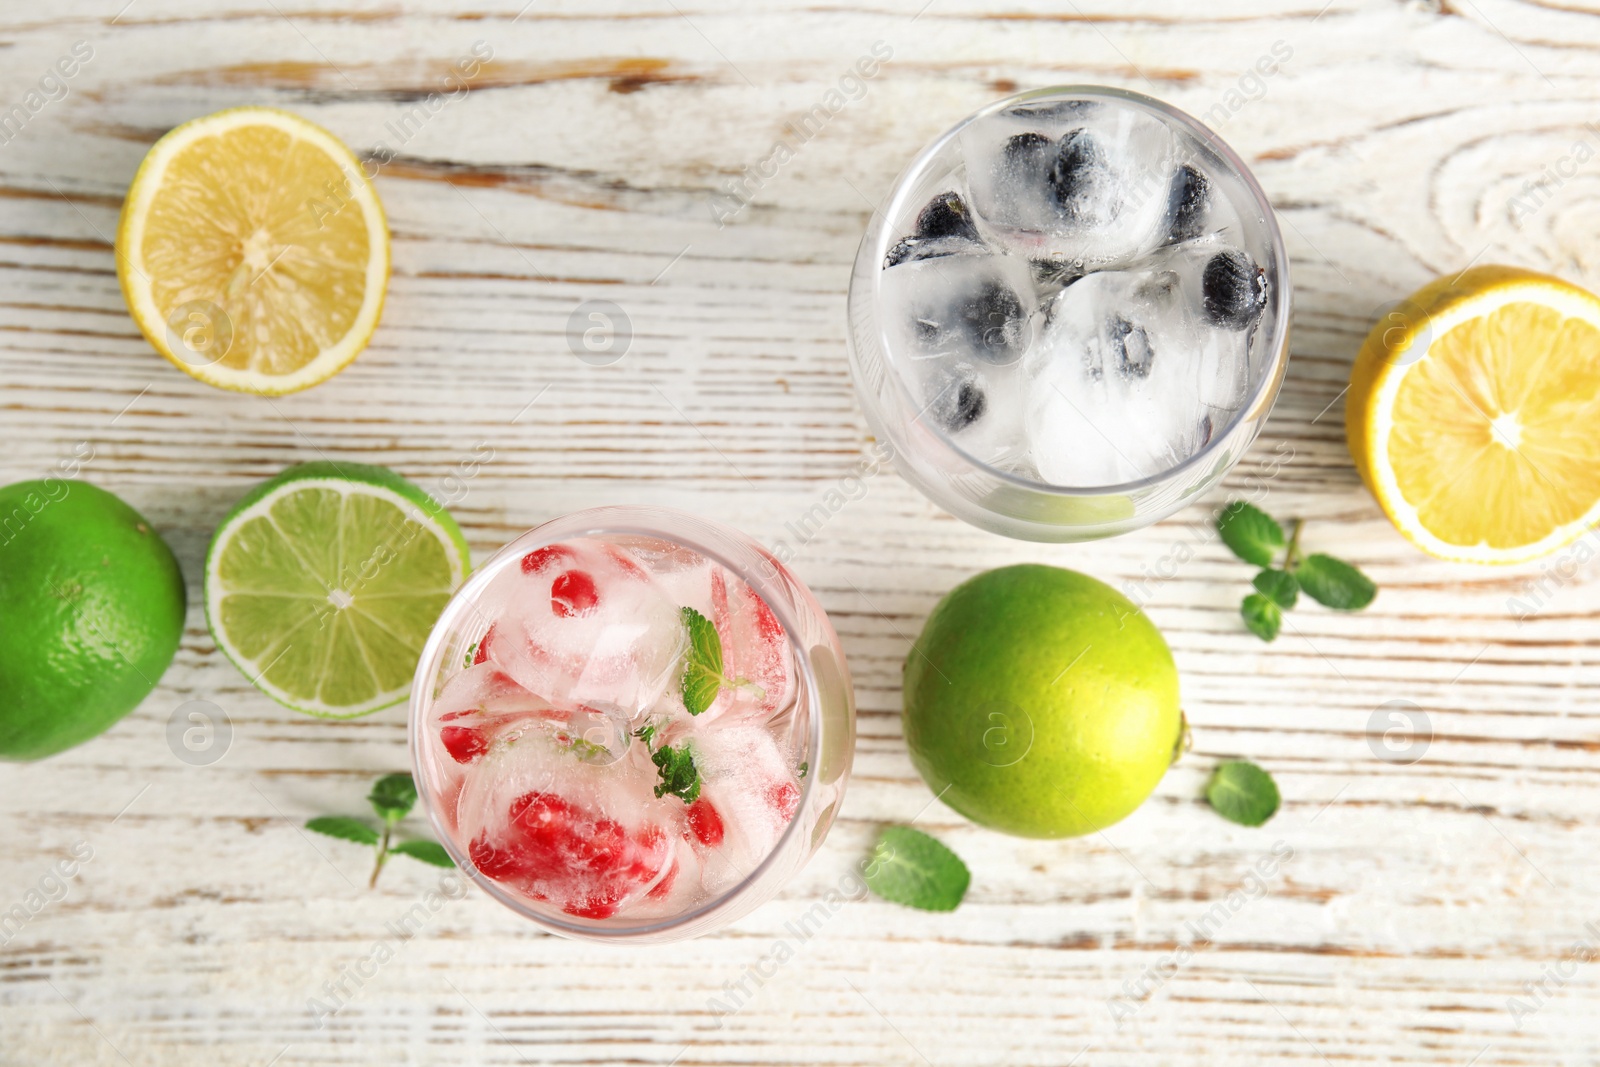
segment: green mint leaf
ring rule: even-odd
[[[906,826],[891,826],[883,830],[875,846],[865,873],[865,881],[872,892],[889,901],[928,911],[952,911],[958,906],[970,884],[970,872],[961,859],[943,844],[926,834]]]
[[[381,837],[375,830],[356,819],[342,816],[327,816],[310,819],[305,825],[307,829],[332,837],[361,844],[376,846]]]
[[[1252,583],[1258,591],[1283,609],[1292,609],[1296,604],[1300,586],[1294,575],[1284,570],[1266,569],[1258,573]]]
[[[690,640],[680,687],[683,702],[690,715],[699,715],[711,706],[724,682],[722,646],[719,636],[712,622],[692,607],[684,606],[681,610],[681,616],[688,631]]]
[[[652,761],[657,767],[660,781],[654,788],[655,797],[659,798],[670,794],[678,797],[686,803],[692,803],[700,796],[702,781],[688,744],[674,748],[666,745],[651,754]]]
[[[1267,642],[1273,641],[1279,633],[1282,623],[1282,612],[1277,603],[1260,593],[1251,593],[1244,598],[1241,605],[1241,615],[1247,627],[1258,637]]]
[[[809,761],[805,761],[800,763],[797,769],[797,777],[801,779],[806,778],[809,771]]]
[[[389,852],[403,854],[437,867],[451,868],[456,865],[444,848],[433,840],[417,839],[400,842],[390,846]]]
[[[412,775],[407,771],[381,777],[374,785],[368,799],[379,816],[389,823],[397,822],[410,812],[416,802],[418,794]]]
[[[1260,509],[1245,501],[1234,501],[1226,506],[1217,517],[1216,526],[1221,539],[1238,558],[1261,567],[1271,567],[1278,549],[1284,548],[1286,541],[1281,525]]]
[[[1230,761],[1221,764],[1216,768],[1206,787],[1205,795],[1209,804],[1226,819],[1245,826],[1261,826],[1275,814],[1280,804],[1280,794],[1272,777],[1263,769],[1252,763],[1244,761]]]
[[[1364,609],[1373,601],[1377,592],[1377,586],[1356,567],[1328,555],[1312,553],[1302,561],[1295,573],[1301,587],[1309,597],[1330,608],[1349,611]]]

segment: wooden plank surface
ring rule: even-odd
[[[640,0],[316,4],[227,0],[0,1],[0,109],[18,103],[81,40],[94,55],[0,149],[0,483],[36,475],[92,450],[82,474],[140,508],[175,546],[190,584],[188,626],[175,664],[143,706],[100,739],[40,764],[0,767],[0,911],[22,901],[79,851],[66,887],[0,948],[0,1063],[11,1064],[1314,1064],[1592,1064],[1600,1061],[1600,695],[1600,569],[1585,558],[1492,572],[1433,561],[1406,546],[1361,487],[1343,445],[1341,393],[1358,341],[1381,307],[1439,272],[1501,260],[1600,284],[1600,6],[1589,0],[1040,1],[836,3]],[[296,832],[308,815],[357,810],[371,777],[406,765],[402,711],[343,724],[299,718],[257,693],[213,647],[198,600],[201,556],[212,527],[252,482],[316,456],[382,462],[449,496],[478,558],[542,519],[605,502],[671,503],[785,542],[842,635],[859,690],[860,734],[853,785],[829,843],[781,898],[721,934],[679,946],[622,951],[541,936],[477,892],[443,903],[408,941],[389,932],[438,882],[438,872],[399,860],[368,893],[360,850]],[[790,527],[869,453],[844,354],[844,294],[854,247],[874,206],[920,145],[971,110],[1016,88],[1098,81],[1146,91],[1211,120],[1251,164],[1282,218],[1296,281],[1292,367],[1269,426],[1225,487],[1156,528],[1103,544],[1056,547],[1011,543],[951,520],[886,470],[803,544]],[[271,401],[216,392],[172,370],[138,337],[119,296],[110,241],[123,192],[148,145],[183,119],[245,102],[286,106],[328,126],[361,153],[393,151],[376,180],[395,231],[391,297],[374,344],[347,372],[308,393]],[[977,829],[932,799],[907,760],[898,722],[900,661],[941,593],[979,569],[1024,559],[1063,564],[1133,588],[1175,648],[1196,747],[1137,814],[1104,834],[1062,843],[1013,840]],[[1272,512],[1308,518],[1309,545],[1354,559],[1383,586],[1374,608],[1355,618],[1307,608],[1270,649],[1243,632],[1234,610],[1248,574],[1208,536],[1210,510],[1256,479]],[[803,941],[787,927],[843,885],[881,823],[915,819],[968,859],[975,881],[959,912],[935,916],[852,899]],[[893,56],[722,226],[710,210],[879,41]],[[1212,764],[1240,755],[1277,775],[1285,810],[1260,831],[1221,822],[1197,796]],[[621,306],[633,339],[616,365],[586,366],[568,349],[568,319],[583,300]],[[167,720],[189,700],[213,702],[232,726],[226,755],[207,767],[180,762],[166,742]],[[1409,766],[1377,759],[1369,721],[1392,700],[1424,710],[1434,736]],[[405,125],[479,42],[493,56],[465,92]],[[342,981],[348,1003],[323,1020],[307,1004]],[[1293,55],[1269,78],[1250,71],[1280,41]],[[1549,572],[1537,611],[1518,606]],[[446,480],[487,450],[475,478]]]

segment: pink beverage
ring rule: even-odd
[[[833,631],[810,593],[774,558],[736,531],[665,508],[606,508],[578,514],[541,526],[500,552],[470,579],[447,608],[425,650],[412,698],[412,746],[420,788],[448,850],[492,895],[560,934],[670,941],[723,925],[773,895],[821,842],[842,796],[853,747],[853,707],[844,660]]]

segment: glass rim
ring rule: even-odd
[[[895,180],[881,226],[870,250],[875,267],[867,289],[878,342],[898,394],[913,410],[919,407],[904,376],[881,314],[882,265],[893,235],[888,222],[903,216],[912,186],[938,154],[969,125],[1020,103],[1056,98],[1113,100],[1148,111],[1168,124],[1181,127],[1209,146],[1234,172],[1253,199],[1265,223],[1278,270],[1273,301],[1273,329],[1268,345],[1270,362],[1257,385],[1230,420],[1205,445],[1184,460],[1156,474],[1126,482],[1094,486],[1062,486],[1029,478],[976,459],[937,426],[925,426],[925,431],[967,465],[1012,487],[1055,497],[1075,498],[1128,495],[1162,485],[1184,472],[1201,466],[1261,404],[1264,398],[1275,398],[1286,372],[1292,289],[1286,245],[1269,199],[1242,158],[1212,130],[1190,114],[1163,101],[1135,91],[1104,85],[1072,84],[1028,90],[999,99],[970,114],[923,147]]]
[[[664,527],[684,520],[707,527],[718,537],[750,541],[784,574],[788,569],[750,536],[728,525],[664,505],[606,505],[576,511],[544,521],[512,539],[471,572],[451,596],[426,641],[413,679],[407,716],[408,740],[413,773],[430,786],[419,791],[430,825],[459,870],[500,903],[551,932],[577,940],[622,941],[659,937],[729,907],[759,883],[794,840],[820,772],[822,719],[821,696],[808,650],[802,649],[796,639],[797,623],[788,606],[768,593],[773,581],[730,562],[722,551]],[[789,643],[806,696],[808,758],[816,771],[801,778],[796,813],[766,856],[733,887],[680,915],[622,926],[608,920],[564,920],[537,911],[478,870],[457,845],[430,799],[432,778],[424,771],[421,744],[426,713],[432,707],[434,685],[444,665],[445,647],[465,613],[474,609],[494,580],[531,550],[577,538],[618,535],[658,538],[691,549],[736,574],[749,585],[776,616]],[[558,527],[553,535],[535,536]],[[598,521],[603,515],[619,521]]]

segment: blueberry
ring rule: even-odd
[[[1206,313],[1211,322],[1228,329],[1241,330],[1250,327],[1264,310],[1269,295],[1265,272],[1244,253],[1233,250],[1217,253],[1207,264],[1202,275],[1202,289]]]
[[[1030,265],[1036,285],[1042,290],[1063,290],[1084,276],[1082,265],[1063,260],[1051,258],[1030,261]]]
[[[1169,242],[1187,241],[1199,236],[1203,232],[1206,212],[1210,197],[1210,183],[1202,171],[1189,164],[1184,164],[1174,176],[1170,191],[1169,212],[1172,221],[1168,237]]]
[[[1148,378],[1152,367],[1154,353],[1145,329],[1118,315],[1111,319],[1109,332],[1117,362],[1117,370],[1125,378]]]
[[[915,235],[922,238],[961,237],[978,241],[979,236],[973,223],[970,212],[961,197],[956,192],[945,192],[936,197],[923,208],[916,220]]]
[[[976,422],[985,412],[987,405],[986,397],[980,385],[973,379],[964,379],[947,387],[935,404],[935,414],[941,424],[949,431],[959,431]]]
[[[1008,365],[1021,356],[1025,341],[1022,333],[1026,315],[1021,301],[1011,289],[992,280],[982,283],[957,309],[960,322],[966,331],[977,355],[986,362],[996,365]]]
[[[1101,187],[1106,177],[1106,153],[1098,137],[1088,129],[1078,129],[1063,137],[1051,166],[1048,180],[1058,208],[1065,217],[1093,223],[1106,221],[1091,217],[1100,199]]]

